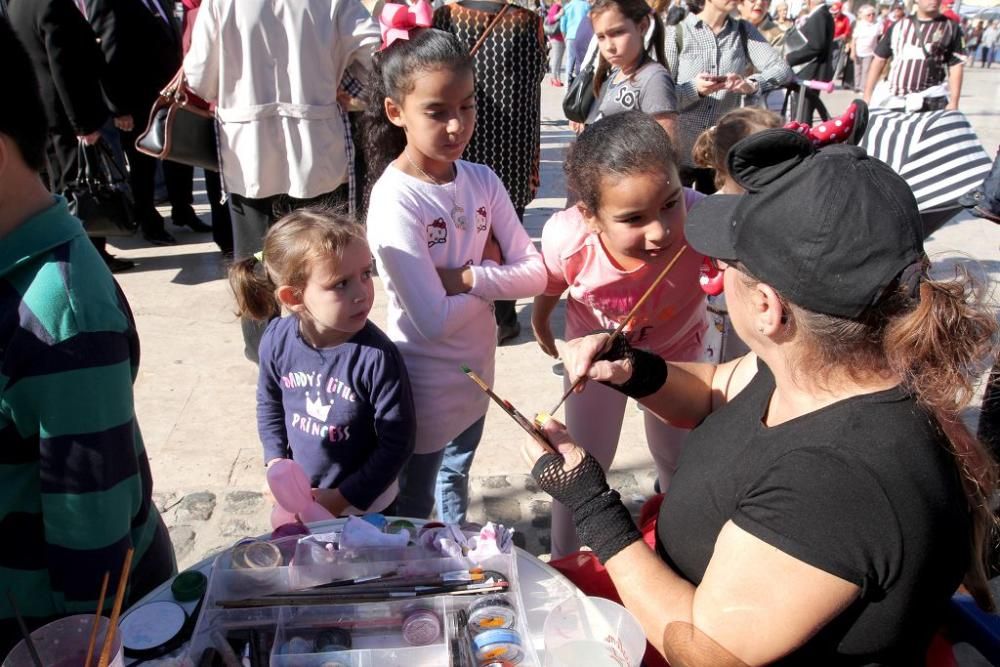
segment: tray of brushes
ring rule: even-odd
[[[416,542],[394,547],[342,547],[337,533],[266,540],[246,540],[216,557],[203,606],[189,649],[189,664],[199,667],[248,665],[283,667],[437,666],[478,667],[495,664],[540,665],[532,646],[517,580],[517,557],[514,549],[476,562],[460,552],[445,553]]]

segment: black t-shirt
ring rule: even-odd
[[[771,371],[761,362],[753,382],[726,406],[709,416],[688,438],[657,523],[657,552],[675,571],[696,586],[702,580],[720,530],[728,520],[767,543],[800,560],[860,586],[860,598],[805,645],[778,664],[868,665],[921,664],[929,641],[969,563],[970,519],[960,479],[946,440],[933,420],[900,388],[850,398],[769,429],[762,422],[775,386]]]

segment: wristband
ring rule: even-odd
[[[604,471],[591,454],[587,453],[580,463],[569,471],[564,469],[565,460],[557,454],[545,454],[533,465],[532,474],[540,488],[562,503],[571,511],[578,534],[583,544],[589,546],[603,563],[634,542],[642,539],[642,535],[636,527],[628,510],[621,501],[618,492],[609,488]]]
[[[601,383],[637,400],[655,393],[665,384],[668,376],[668,367],[666,362],[659,356],[644,350],[633,348],[624,336],[619,336],[613,340],[610,349],[598,356],[595,360],[618,361],[624,360],[629,362],[632,368],[631,376],[625,383],[619,384],[608,382]]]

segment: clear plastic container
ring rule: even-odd
[[[543,631],[545,644],[546,667],[578,667],[584,664],[595,667],[640,667],[646,645],[646,640],[641,625],[624,606],[603,598],[578,596],[564,601],[552,610],[545,622]]]
[[[389,664],[435,667],[448,664],[449,653],[444,600],[439,597],[422,599],[323,607],[282,607],[271,659],[271,667],[321,667],[332,664],[356,665],[373,664],[369,659],[376,659],[379,667]],[[349,633],[350,648],[322,650],[316,648],[321,635],[337,628],[341,636]]]

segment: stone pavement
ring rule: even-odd
[[[240,332],[220,255],[205,236],[171,228],[181,243],[173,248],[150,248],[139,239],[116,240],[112,252],[136,261],[136,269],[118,276],[135,312],[143,351],[136,391],[137,411],[152,466],[156,501],[169,527],[182,569],[244,536],[269,532],[268,506],[263,496],[262,454],[255,427],[256,367],[243,358]],[[541,555],[549,551],[548,533],[550,500],[536,488],[519,453],[524,434],[503,414],[491,406],[483,440],[473,467],[471,521],[491,519],[516,527],[530,552]],[[530,303],[530,299],[518,305],[523,332],[519,339],[497,351],[497,391],[528,414],[550,407],[561,392],[561,380],[551,372],[553,362],[535,345],[530,332]],[[564,205],[563,153],[572,136],[560,112],[561,91],[543,83],[542,184],[537,200],[527,210],[525,226],[537,242],[546,218]],[[935,234],[927,245],[931,255],[982,270],[994,278],[1000,270],[1000,227],[963,215]],[[651,492],[655,475],[643,435],[641,414],[632,406],[627,411],[619,447],[610,482],[635,509]],[[967,70],[962,106],[992,155],[1000,141],[1000,70]],[[839,91],[827,97],[828,108],[835,113],[844,108],[853,96]],[[385,323],[385,297],[379,286],[372,320],[381,326]],[[198,212],[210,220],[202,182],[197,180]]]

